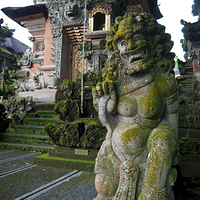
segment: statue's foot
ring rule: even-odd
[[[109,197],[105,197],[99,194],[98,193],[97,197],[96,197],[92,200],[111,200],[113,199]]]

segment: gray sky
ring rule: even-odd
[[[174,52],[178,55],[179,59],[184,60],[183,55],[185,54],[184,53],[181,46],[180,39],[183,39],[183,35],[181,31],[181,29],[184,27],[180,24],[180,20],[183,19],[189,22],[193,22],[197,21],[197,17],[194,17],[191,13],[192,9],[191,9],[193,2],[193,0],[158,0],[158,5],[160,4],[159,8],[164,17],[162,19],[158,20],[159,23],[165,25],[166,27],[166,32],[171,34],[172,38],[174,42],[174,48],[171,50]],[[28,45],[31,46],[31,42],[28,39],[29,36],[31,36],[27,29],[23,28],[13,21],[5,16],[0,10],[0,18],[4,18],[4,24],[8,22],[8,27],[12,29],[16,29],[14,36],[15,38]],[[1,0],[0,7],[0,8],[9,7],[15,7],[33,5],[33,0]]]

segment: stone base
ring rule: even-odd
[[[56,89],[42,89],[33,91],[20,92],[16,94],[16,98],[27,97],[27,96],[31,96],[33,97],[33,101],[37,104],[50,104],[57,103],[58,101],[66,99],[63,94],[62,91],[60,91]]]
[[[52,150],[49,154],[45,154],[40,156],[36,156],[33,161],[34,164],[37,165],[48,167],[52,167],[59,168],[78,170],[90,172],[94,172],[95,162],[96,157],[98,152],[98,150],[88,149],[89,150],[83,149],[72,148],[66,147],[56,147],[56,148]]]

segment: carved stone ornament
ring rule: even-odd
[[[96,177],[95,184],[98,194],[95,200],[129,200],[174,200],[172,188],[176,180],[177,172],[174,167],[178,162],[178,91],[177,82],[172,72],[175,54],[170,52],[173,46],[170,35],[165,32],[165,27],[159,24],[150,14],[144,13],[128,13],[121,17],[117,17],[107,37],[106,49],[110,51],[105,66],[102,71],[103,81],[97,83],[93,90],[93,102],[101,121],[107,129],[107,133],[106,138],[101,147],[97,156],[95,168]]]
[[[111,8],[107,8],[102,6],[95,6],[97,7],[93,8],[93,10],[89,11],[87,14],[90,18],[94,16],[95,14],[99,12],[103,14],[108,15],[111,13]]]
[[[22,57],[18,64],[18,65],[29,68],[31,67],[33,58],[34,56],[32,51],[31,53],[31,48],[29,47],[25,52]]]
[[[62,44],[61,46],[62,36],[62,31],[63,27],[74,26],[83,25],[84,17],[84,10],[79,0],[61,0],[63,1],[57,0],[47,0],[47,4],[46,5],[48,9],[49,16],[51,27],[51,33],[54,43],[54,48],[55,55],[53,55],[54,59],[54,61],[53,61],[56,66],[56,74],[59,78],[60,75],[61,55],[61,50]]]
[[[62,28],[62,27],[82,25],[83,24],[84,16],[83,9],[81,8],[80,1],[76,0],[65,0],[61,1],[57,0],[47,0],[47,4],[46,4],[48,9],[50,22],[51,24],[51,33],[53,38],[61,36]]]

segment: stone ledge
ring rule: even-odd
[[[33,164],[41,166],[50,167],[65,169],[74,169],[82,171],[91,172],[95,171],[94,170],[95,162],[93,161],[80,160],[76,159],[71,159],[56,157],[50,157],[48,153],[38,156],[34,157],[33,162]]]

